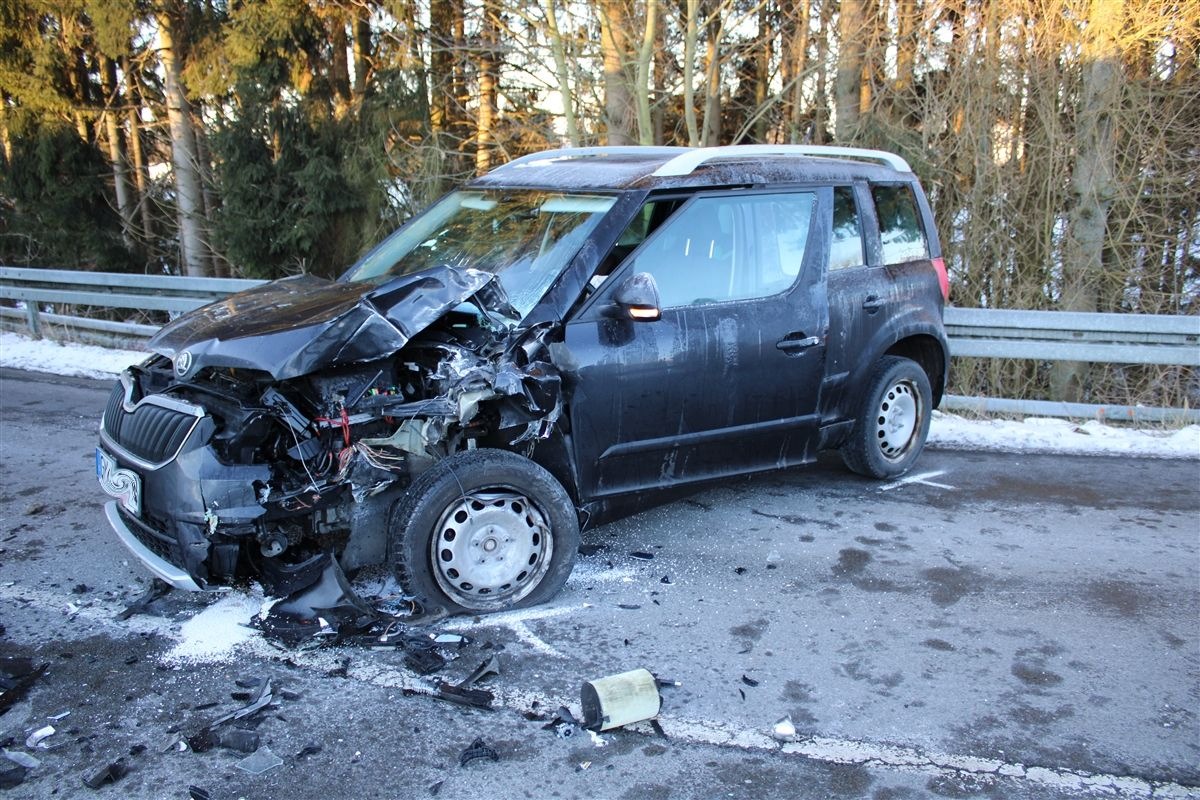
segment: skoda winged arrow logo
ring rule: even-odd
[[[185,377],[191,368],[193,361],[191,353],[185,350],[178,354],[174,362],[174,370],[177,376],[181,378]]]

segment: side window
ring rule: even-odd
[[[811,192],[770,195],[699,197],[672,216],[633,257],[632,272],[647,272],[654,276],[663,308],[711,303],[768,296],[782,292],[794,283],[803,263],[815,201]]]
[[[843,186],[834,188],[833,201],[833,214],[829,269],[835,270],[859,266],[865,264],[861,226],[853,189]]]
[[[871,189],[879,221],[883,264],[896,264],[928,257],[928,248],[914,196],[910,187],[904,184],[894,185],[873,185]]]

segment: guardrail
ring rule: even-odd
[[[945,322],[953,356],[1076,361],[1101,363],[1200,366],[1200,317],[1014,310],[949,308],[945,309]],[[77,329],[144,339],[158,330],[155,326],[41,312],[38,305],[48,303],[166,311],[173,314],[185,312],[233,293],[262,284],[261,280],[200,278],[0,267],[0,298],[24,302],[25,310],[0,307],[0,317],[24,319],[32,335],[40,338],[42,322]],[[1076,404],[947,395],[942,406],[954,410],[1149,421],[1177,421],[1200,422],[1200,410]]]

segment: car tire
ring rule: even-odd
[[[479,449],[448,456],[418,476],[392,509],[389,524],[389,562],[402,588],[428,612],[440,608],[449,613],[485,613],[535,605],[550,599],[560,590],[572,570],[579,543],[579,525],[573,502],[559,482],[539,464],[513,453],[494,449]]]
[[[918,364],[907,358],[886,355],[878,361],[868,382],[851,434],[840,450],[844,462],[849,469],[864,476],[880,479],[897,477],[908,471],[921,453],[928,435],[932,408],[932,394],[928,377]]]

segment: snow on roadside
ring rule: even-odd
[[[1063,419],[1041,418],[1027,418],[1023,420],[969,420],[958,416],[935,411],[928,440],[929,448],[941,449],[1080,455],[1105,455],[1200,460],[1200,425],[1191,425],[1175,430],[1151,430],[1120,427],[1092,420],[1081,423]]]
[[[139,363],[146,358],[147,353],[139,351],[110,349],[102,347],[72,343],[60,343],[47,339],[35,340],[10,332],[0,332],[0,366],[66,376],[102,379],[112,379],[129,365]]]
[[[1130,456],[1200,460],[1200,426],[1193,425],[1177,430],[1136,429],[1093,421],[1081,423],[1061,419],[1031,418],[1020,420],[972,420],[935,411],[928,446],[940,449],[1057,454]],[[128,365],[142,361],[147,354],[139,351],[115,350],[92,346],[31,340],[17,333],[0,333],[0,366],[72,376],[111,379]]]

